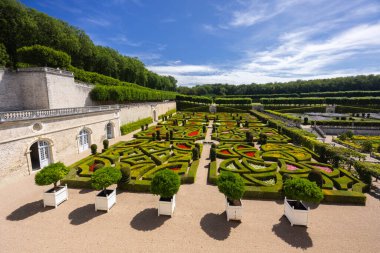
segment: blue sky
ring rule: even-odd
[[[180,85],[189,85],[208,83],[231,83],[235,84],[275,82],[364,74],[380,74],[380,0],[206,0],[111,0],[107,1],[73,0],[21,0],[24,4],[67,22],[84,30],[96,44],[111,47],[126,55],[136,57],[143,61],[147,68],[157,73],[176,77]]]

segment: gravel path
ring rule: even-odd
[[[33,176],[24,177],[11,184],[1,186],[0,191],[1,204],[0,215],[0,252],[158,252],[303,252],[378,252],[380,248],[380,200],[368,195],[367,206],[324,205],[312,210],[308,228],[296,226],[292,228],[283,214],[283,201],[270,201],[244,200],[243,222],[226,222],[224,196],[218,192],[217,187],[206,184],[207,176],[208,155],[210,145],[205,145],[203,150],[195,184],[189,185],[182,185],[177,196],[177,205],[173,218],[157,216],[157,205],[158,197],[148,194],[118,192],[117,203],[108,213],[93,211],[96,191],[69,189],[69,200],[61,204],[57,209],[43,208],[41,198],[43,190],[48,188],[34,185]]]

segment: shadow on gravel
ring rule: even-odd
[[[212,238],[216,240],[224,240],[228,238],[230,234],[232,228],[235,228],[241,223],[237,221],[227,221],[225,212],[221,213],[222,214],[209,213],[204,216],[203,217],[200,222],[201,227],[204,232]]]
[[[81,189],[79,192],[79,194],[85,194],[95,191],[92,189]]]
[[[380,188],[376,187],[377,186],[372,186],[372,188],[370,192],[369,191],[369,195],[370,195],[378,200],[380,200]]]
[[[152,231],[152,230],[156,229],[164,224],[166,220],[170,219],[170,216],[158,216],[158,212],[156,208],[149,208],[142,211],[133,217],[133,218],[130,223],[131,227],[137,230],[142,231]]]
[[[283,216],[278,220],[281,221],[277,224],[273,225],[272,231],[280,238],[287,243],[293,247],[304,249],[305,249],[309,248],[313,246],[312,240],[309,235],[307,231],[307,227],[301,226],[291,226],[290,223],[285,216]]]
[[[95,211],[95,204],[87,204],[87,205],[80,207],[72,211],[68,216],[69,220],[70,220],[70,224],[75,225],[80,225],[84,223],[89,222],[90,220],[95,218],[106,213],[107,212],[101,211]]]
[[[51,207],[43,207],[43,200],[39,200],[29,203],[28,203],[18,208],[6,217],[7,220],[14,221],[18,221],[26,219],[38,213],[41,213],[55,208]]]

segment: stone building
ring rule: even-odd
[[[51,163],[60,161],[66,164],[70,164],[90,154],[89,146],[96,143],[101,150],[103,140],[108,138],[112,144],[117,141],[120,136],[120,126],[143,118],[150,117],[157,121],[159,116],[175,108],[175,102],[136,103],[125,105],[98,105],[90,99],[89,94],[93,85],[76,82],[72,73],[48,68],[33,68],[15,72],[11,72],[0,68],[0,161],[0,180],[9,177],[29,174]]]

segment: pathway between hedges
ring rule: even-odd
[[[204,144],[200,159],[198,168],[196,176],[195,183],[197,185],[203,185],[207,184],[208,171],[210,162],[209,156],[210,154],[211,144]],[[212,141],[211,140],[212,128],[213,121],[210,121],[209,123],[204,141],[208,142]],[[202,142],[204,142],[203,141],[199,141]]]

